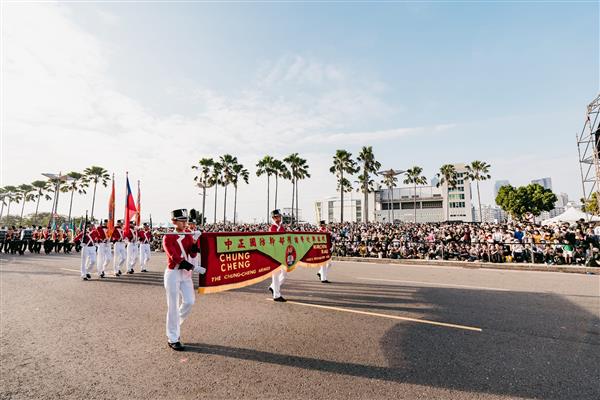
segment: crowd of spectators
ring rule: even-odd
[[[543,263],[550,265],[600,265],[599,243],[600,235],[600,227],[595,227],[580,220],[577,224],[556,224],[544,226],[540,225],[513,223],[436,223],[418,224],[348,223],[331,225],[334,245],[334,254],[341,256],[386,258],[397,259],[418,259],[492,262]]]
[[[399,224],[379,223],[343,223],[329,224],[328,227],[332,235],[333,255],[347,257],[365,257],[399,259],[448,260],[473,262],[516,263],[543,263],[549,265],[577,265],[600,266],[600,227],[582,220],[574,224],[563,223],[543,226],[526,223],[403,223]],[[269,224],[208,224],[200,230],[207,232],[249,232],[268,231]],[[309,224],[287,226],[290,231],[309,231],[318,229],[315,225]],[[152,248],[161,251],[160,235],[166,228],[154,229],[155,237]]]

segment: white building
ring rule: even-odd
[[[447,183],[438,187],[434,185],[416,187],[416,198],[414,187],[389,188],[381,188],[369,194],[368,209],[368,220],[382,222],[413,222],[415,218],[415,202],[416,204],[416,221],[420,223],[431,222],[456,221],[473,222],[472,194],[470,182],[466,177],[465,164],[454,164],[457,174],[456,187],[448,189]],[[328,222],[340,222],[341,204],[339,194],[315,202],[315,221],[324,220]],[[351,192],[344,195],[344,221],[351,222],[363,222],[363,193]]]
[[[315,202],[315,221],[325,220],[328,223],[335,223],[340,222],[341,212],[341,200],[339,194],[336,196],[331,196]],[[344,222],[363,222],[364,194],[354,192],[344,193]],[[369,222],[375,220],[375,196],[373,192],[369,194],[368,204],[369,208],[368,213]]]
[[[507,222],[508,216],[501,208],[497,206],[485,205],[482,204],[482,212],[483,218],[481,221],[478,208],[474,208],[474,222],[479,222],[498,223]]]
[[[464,164],[454,164],[457,174],[456,186],[449,189],[447,184],[439,186],[417,186],[415,195],[415,187],[406,187],[389,189],[383,188],[375,192],[375,215],[377,221],[386,222],[392,221],[407,222],[414,222],[416,214],[416,221],[421,222],[461,221],[473,222],[472,197],[470,182],[466,177],[466,169]],[[415,201],[416,203],[416,213],[415,212]]]

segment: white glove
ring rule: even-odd
[[[198,239],[201,235],[201,231],[194,231],[192,235],[194,241],[197,241]]]
[[[199,265],[194,268],[194,272],[196,272],[200,274],[205,274],[206,272],[206,268],[205,268],[200,265]]]

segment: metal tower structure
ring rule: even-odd
[[[587,107],[584,125],[582,131],[577,136],[577,140],[581,177],[583,192],[583,200],[587,202],[595,191],[600,201],[600,161],[599,157],[600,145],[600,93]]]

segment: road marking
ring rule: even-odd
[[[381,281],[388,282],[409,283],[422,284],[434,286],[453,287],[467,288],[474,289],[479,289],[495,291],[511,291],[510,289],[496,288],[473,286],[464,285],[450,284],[437,283],[417,281],[386,279],[371,278],[361,277],[356,278],[362,280]]]
[[[70,269],[64,268],[60,268],[61,270],[70,271],[76,272],[80,272],[80,270]]]
[[[384,314],[336,307],[313,304],[292,301],[288,300],[287,303],[292,304],[323,309],[366,315],[406,321],[437,326],[473,331],[482,332],[481,328],[433,321],[421,319]],[[272,299],[268,299],[266,300],[272,301]]]

